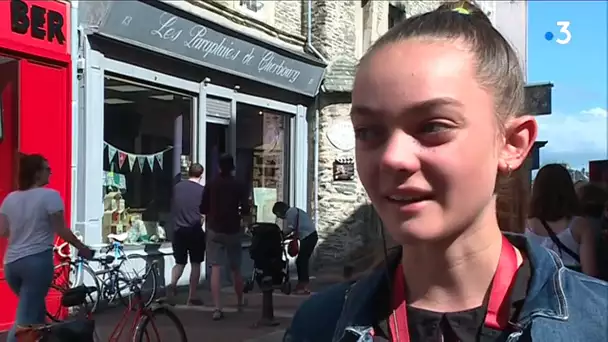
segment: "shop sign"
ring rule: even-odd
[[[70,28],[69,23],[69,15],[68,11],[69,7],[66,3],[55,1],[12,0],[8,1],[0,1],[0,13],[3,17],[0,20],[0,38],[61,53],[69,53],[69,33]]]
[[[83,22],[96,28],[97,33],[122,41],[160,52],[208,67],[310,96],[316,95],[324,73],[324,65],[303,56],[298,58],[296,54],[277,48],[267,48],[243,39],[220,32],[204,24],[180,17],[140,1],[113,1],[111,2],[90,2],[86,4],[88,8],[82,17]],[[97,15],[99,18],[90,18]]]

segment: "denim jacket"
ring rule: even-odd
[[[528,256],[532,270],[532,274],[526,298],[516,322],[512,322],[514,329],[505,341],[562,342],[583,342],[608,341],[608,283],[567,269],[555,253],[540,246],[519,235],[511,235],[508,239]],[[374,321],[373,298],[386,273],[382,270],[378,270],[355,282],[335,285],[320,293],[314,295],[301,305],[284,337],[283,342],[373,342],[371,332]]]

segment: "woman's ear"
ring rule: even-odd
[[[536,140],[538,131],[538,126],[534,117],[529,115],[522,116],[510,119],[506,122],[504,134],[504,144],[500,153],[499,163],[498,168],[500,172],[507,173],[520,168],[525,161]]]

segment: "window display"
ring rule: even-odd
[[[170,204],[173,185],[182,178],[182,171],[191,162],[191,115],[194,101],[189,97],[109,77],[105,80],[104,137],[104,213],[102,223],[103,239],[106,243],[108,234],[127,234],[127,243],[134,244],[157,243],[166,239],[165,231],[170,223]]]
[[[248,184],[253,205],[253,219],[257,222],[277,222],[276,218],[272,212],[272,207],[276,201],[288,201],[289,179],[288,175],[289,141],[289,115],[261,110],[251,106],[239,105],[237,112],[237,176]]]

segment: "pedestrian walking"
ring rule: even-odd
[[[176,286],[183,273],[189,258],[190,268],[189,288],[187,304],[197,306],[204,305],[196,292],[200,281],[201,264],[204,260],[206,244],[206,236],[202,226],[203,220],[200,210],[200,204],[203,196],[204,188],[201,184],[205,168],[200,164],[194,162],[188,169],[188,179],[180,181],[174,186],[171,207],[173,226],[172,242],[175,264],[172,269],[171,282],[167,289],[171,301],[176,297]]]
[[[221,302],[221,279],[222,261],[227,260],[232,276],[239,309],[243,307],[243,290],[244,282],[241,273],[242,251],[242,241],[244,230],[241,224],[242,217],[249,215],[249,198],[246,186],[234,177],[234,158],[229,154],[225,154],[220,157],[219,162],[220,173],[217,177],[206,185],[201,204],[201,212],[206,216],[207,238],[207,262],[211,267],[211,280],[210,284],[212,297],[215,308],[212,315],[213,320],[218,320],[224,317]]]
[[[91,259],[93,252],[78,239],[66,225],[63,199],[56,190],[44,187],[50,182],[51,170],[47,160],[41,154],[22,155],[19,162],[18,181],[18,190],[7,195],[0,207],[0,236],[8,238],[8,245],[4,258],[4,275],[9,286],[19,300],[14,324],[8,335],[7,342],[17,342],[15,334],[17,326],[45,324],[46,309],[45,298],[52,282],[54,273],[53,252],[55,234],[76,248],[81,256]]]

